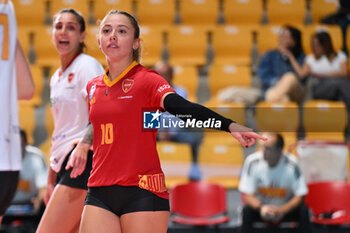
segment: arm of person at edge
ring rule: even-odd
[[[17,93],[18,99],[23,100],[28,100],[32,98],[34,94],[35,88],[30,69],[27,61],[22,48],[18,40],[17,39],[16,46],[16,75],[17,89]]]
[[[93,128],[90,123],[89,128],[82,141],[80,141],[70,157],[66,167],[66,170],[73,168],[70,177],[75,178],[83,172],[85,168],[87,157],[87,153],[89,149],[92,144],[93,132]],[[266,140],[267,139],[252,131],[252,129],[246,127],[232,122],[229,126],[229,130],[232,136],[243,146],[248,147],[254,144],[256,139]],[[170,94],[175,92],[166,92],[162,97],[160,105],[164,110],[164,101],[165,97]]]
[[[258,211],[262,219],[268,219],[271,221],[279,222],[287,213],[291,211],[303,202],[303,196],[295,196],[290,200],[286,203],[280,206],[268,205],[269,204],[263,205],[260,201],[255,195],[251,194],[245,194],[244,196],[246,204],[257,211]]]
[[[45,193],[44,200],[45,204],[47,205],[53,192],[55,186],[56,178],[56,172],[51,168],[50,167],[48,174],[47,184]]]

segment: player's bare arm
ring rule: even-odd
[[[32,98],[34,94],[35,88],[30,69],[22,48],[18,40],[17,39],[16,50],[16,68],[18,99],[28,100]]]

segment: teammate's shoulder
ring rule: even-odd
[[[100,64],[95,58],[87,54],[83,53],[81,53],[78,57],[78,58],[81,62],[88,63],[93,63]]]

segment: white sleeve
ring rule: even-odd
[[[86,97],[87,95],[86,86],[88,82],[89,81],[94,78],[103,74],[104,72],[104,70],[102,66],[98,61],[93,58],[90,57],[90,59],[87,59],[85,63],[81,68],[79,71],[80,85],[80,93],[82,93],[83,97]]]
[[[254,169],[252,169],[252,165],[251,160],[250,161],[248,157],[244,163],[240,180],[239,186],[238,188],[240,192],[248,194],[254,194],[256,191],[256,184],[254,180]]]
[[[293,187],[293,191],[295,196],[303,196],[307,194],[308,193],[308,189],[303,175],[301,172],[298,178],[297,177]],[[301,171],[301,170],[299,166],[298,166],[300,173]]]
[[[41,156],[37,154],[33,156],[33,164],[32,162],[33,169],[35,173],[35,184],[36,188],[42,188],[46,187],[47,181],[48,172],[47,167],[44,160]]]
[[[305,59],[305,63],[310,67],[312,67],[314,65],[314,61],[315,61],[314,57],[311,53],[310,55],[307,55]]]
[[[339,63],[342,63],[347,61],[348,60],[346,55],[343,51],[339,51],[338,54],[337,53]]]

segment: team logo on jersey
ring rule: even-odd
[[[96,89],[96,84],[92,86],[89,93],[89,99],[91,100]]]
[[[134,80],[132,79],[125,79],[122,83],[122,91],[123,89],[124,93],[127,93],[132,87],[134,83]]]
[[[70,84],[73,79],[75,74],[74,73],[70,73],[68,76],[68,81]]]

